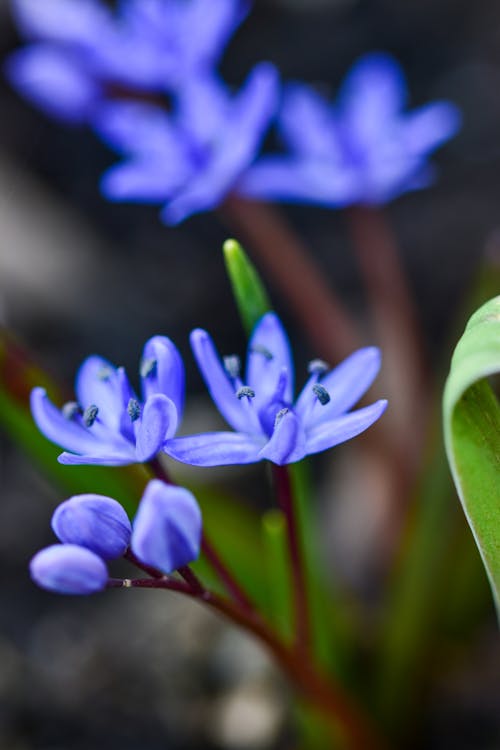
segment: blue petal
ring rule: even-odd
[[[144,462],[153,458],[160,450],[165,440],[173,436],[177,428],[177,411],[174,403],[166,396],[162,394],[156,394],[148,398],[144,406],[142,416],[137,422],[136,443],[136,451],[137,461]]]
[[[54,532],[61,542],[85,547],[104,559],[114,559],[122,556],[129,545],[131,532],[131,524],[122,506],[114,499],[100,495],[86,494],[73,497],[61,504],[53,514],[51,525]]]
[[[373,424],[382,414],[385,410],[387,406],[387,401],[381,400],[371,405],[342,416],[328,423],[321,424],[309,430],[307,434],[306,447],[306,454],[312,454],[325,450],[350,439],[360,434]]]
[[[136,453],[131,445],[130,450],[113,453],[106,453],[101,451],[86,455],[84,454],[63,453],[58,456],[58,462],[64,465],[90,465],[115,466],[122,466],[132,464],[137,462]]]
[[[288,410],[281,418],[275,428],[271,438],[260,452],[260,457],[265,458],[279,465],[281,465],[301,460],[306,454],[306,441],[304,431],[297,415],[292,410]]]
[[[126,408],[128,402],[124,400],[123,382],[116,368],[110,362],[96,355],[92,355],[85,359],[77,373],[75,384],[75,391],[78,402],[83,409],[94,403],[99,409],[99,421],[113,431],[118,432],[120,428],[122,413]]]
[[[69,544],[52,545],[40,551],[33,557],[30,563],[30,572],[32,580],[46,590],[63,594],[86,595],[105,589],[108,578],[108,572],[105,564],[102,559],[93,552],[80,546]]]
[[[49,44],[33,44],[12,54],[8,59],[6,65],[6,73],[9,80],[16,90],[52,117],[71,123],[79,123],[84,122],[101,95],[100,89],[77,60],[70,52],[59,50]]]
[[[145,157],[149,156],[151,161],[162,157],[166,165],[172,161],[177,165],[183,150],[179,146],[179,137],[170,115],[160,108],[151,104],[129,101],[115,101],[102,104],[96,112],[92,120],[92,125],[95,131],[107,145],[121,153]]]
[[[320,95],[311,88],[302,84],[291,84],[286,86],[280,119],[280,127],[284,140],[298,156],[302,156],[307,159],[326,160],[339,167],[343,157],[341,147],[336,132],[335,120],[330,106]]]
[[[449,102],[442,101],[431,103],[412,112],[406,116],[402,125],[405,146],[411,154],[425,155],[430,152],[457,133],[461,124],[461,114],[458,108]]]
[[[224,368],[208,333],[200,329],[195,329],[190,336],[191,345],[199,368],[212,398],[219,411],[229,424],[236,430],[243,433],[260,432],[260,426],[257,414],[254,409],[252,404],[245,404],[246,399],[239,400],[236,394],[234,386]]]
[[[162,393],[170,398],[176,406],[179,422],[182,414],[184,403],[185,377],[183,361],[176,347],[169,338],[162,336],[154,336],[145,345],[142,356],[142,361],[151,360],[156,363],[149,374],[141,377],[143,397],[145,401],[152,395],[156,393]]]
[[[250,197],[294,202],[322,204],[329,206],[341,207],[355,202],[359,193],[359,174],[348,165],[336,166],[325,160],[276,156],[269,156],[261,159],[246,172],[237,187],[238,193]]]
[[[230,36],[242,22],[249,11],[249,3],[238,0],[210,0],[210,10],[208,14],[205,0],[193,0],[186,6],[186,26],[189,30],[189,51],[196,61],[202,62],[206,65],[216,63],[221,54]]]
[[[253,463],[260,460],[259,454],[265,442],[264,437],[251,436],[236,432],[211,432],[169,440],[164,447],[164,451],[173,458],[184,463],[196,466],[215,466]]]
[[[312,388],[317,379],[311,378],[298,398],[295,409],[302,419],[306,429],[329,421],[346,412],[355,405],[371,385],[380,369],[381,357],[379,349],[375,347],[366,347],[355,352],[330,372],[321,378],[319,382],[327,391],[330,397],[330,401],[324,405],[319,402]]]
[[[289,342],[280,320],[274,313],[266,313],[256,325],[249,342],[246,377],[246,382],[255,392],[255,403],[258,409],[273,397],[284,370],[288,375],[286,387],[283,396],[286,402],[291,403],[293,396],[293,379],[294,373]]]
[[[152,480],[147,486],[134,521],[131,545],[134,553],[141,561],[168,573],[188,564],[198,557],[200,548],[202,525],[201,513],[193,495],[187,489],[167,485],[159,480]]]
[[[345,79],[338,100],[339,105],[338,110],[346,130],[354,142],[369,148],[376,148],[379,139],[384,136],[387,128],[398,116],[406,102],[406,85],[401,67],[392,57],[383,53],[371,53],[360,58],[351,69]]]
[[[267,64],[261,64],[252,71],[243,89],[236,98],[227,112],[225,125],[212,134],[212,152],[207,156],[206,165],[197,171],[182,190],[165,207],[161,215],[165,223],[176,224],[194,212],[209,210],[217,206],[232,189],[237,187],[237,181],[255,159],[262,139],[269,125],[276,107],[278,86],[277,74],[274,68]]]
[[[102,37],[104,31],[109,30],[111,18],[108,12],[101,3],[96,0],[13,0],[12,7],[16,23],[25,36],[64,43],[69,45],[94,43],[97,37]]]
[[[45,389],[38,387],[33,389],[30,399],[32,415],[39,430],[51,441],[67,450],[79,453],[94,453],[99,444],[90,432],[75,421],[68,419],[49,401]]]
[[[175,171],[169,171],[169,165],[165,160],[152,159],[133,159],[113,167],[106,171],[103,175],[100,182],[100,191],[105,198],[110,201],[126,201],[138,203],[160,203],[170,198],[173,193],[184,183],[184,176]]]

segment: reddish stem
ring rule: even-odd
[[[292,575],[295,613],[296,645],[298,650],[303,653],[308,653],[310,641],[310,628],[308,604],[303,562],[292,489],[288,467],[273,464],[273,471],[276,488],[277,501],[284,514],[287,527],[287,535]]]
[[[231,228],[248,246],[247,250],[259,260],[271,280],[288,301],[297,319],[308,335],[318,354],[332,364],[342,359],[360,345],[360,336],[349,315],[325,280],[325,275],[315,266],[312,254],[301,242],[274,208],[267,204],[230,195],[221,207],[221,215]]]

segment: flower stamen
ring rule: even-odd
[[[84,411],[83,416],[83,420],[85,427],[89,428],[93,425],[97,417],[99,411],[98,407],[94,404],[87,407]]]
[[[330,402],[331,398],[326,388],[320,384],[316,384],[311,387],[321,405],[325,405]]]

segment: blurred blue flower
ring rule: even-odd
[[[168,485],[159,480],[152,480],[146,487],[134,521],[131,544],[132,550],[139,560],[168,574],[188,564],[198,557],[200,550],[202,526],[201,512],[194,496],[185,488]]]
[[[248,3],[244,0],[120,0],[116,15],[100,0],[12,0],[13,13],[20,31],[32,43],[11,55],[7,62],[7,76],[18,91],[52,116],[71,122],[88,121],[103,100],[136,91],[159,92],[180,86],[186,78],[212,68],[218,61],[229,38],[248,13]]]
[[[293,404],[293,384],[294,374],[288,340],[279,320],[273,313],[268,313],[258,323],[249,342],[247,367],[244,381],[240,377],[238,357],[232,356],[221,362],[210,337],[205,331],[198,329],[192,332],[191,339],[193,351],[213,401],[234,432],[213,432],[168,440],[164,449],[171,457],[189,464],[204,466],[231,464],[244,464],[266,459],[280,465],[298,461],[307,455],[320,452],[360,434],[376,421],[386,409],[387,401],[381,400],[355,411],[349,411],[370,386],[380,368],[380,354],[378,349],[371,347],[358,350],[330,372],[323,362],[316,360],[309,365],[310,377],[297,400]]]
[[[60,541],[66,544],[74,544],[88,549],[106,560],[121,557],[129,546],[131,533],[131,524],[123,507],[115,500],[105,496],[93,494],[85,494],[72,497],[57,507],[53,515],[51,524],[54,532]]]
[[[108,573],[106,565],[100,557],[90,550],[74,544],[57,544],[41,550],[33,557],[30,563],[30,572],[32,580],[44,589],[63,594],[86,595],[103,590],[106,586],[108,579]]]
[[[68,403],[60,411],[49,400],[43,388],[35,388],[31,395],[32,414],[39,429],[48,439],[66,449],[57,459],[64,464],[99,464],[113,466],[148,461],[160,451],[166,439],[171,438],[175,433],[182,414],[184,397],[184,367],[179,353],[174,344],[167,337],[155,336],[144,346],[141,369],[142,402],[135,394],[123,368],[116,368],[106,360],[98,356],[91,356],[84,361],[77,375],[75,388],[77,401]]]
[[[345,79],[336,105],[332,106],[305,84],[291,84],[285,90],[280,122],[281,136],[292,153],[262,157],[244,176],[239,187],[240,192],[253,197],[339,206],[354,204],[382,204],[407,191],[423,188],[433,181],[435,171],[428,161],[429,154],[458,131],[461,119],[459,109],[449,102],[438,101],[406,113],[407,92],[402,70],[392,57],[380,52],[363,56],[353,67]]]
[[[161,216],[167,224],[176,224],[194,212],[209,210],[217,206],[230,191],[237,188],[239,179],[256,158],[260,144],[277,107],[278,87],[277,73],[271,65],[263,63],[254,68],[240,92],[232,97],[224,86],[212,76],[194,77],[185,82],[176,99],[174,111],[170,114],[152,105],[134,102],[111,102],[102,107],[94,121],[94,129],[108,145],[126,156],[126,161],[110,169],[104,176],[101,187],[106,198],[117,201],[166,202]]]

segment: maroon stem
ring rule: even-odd
[[[229,594],[247,611],[253,611],[254,607],[248,596],[220,556],[214,545],[209,539],[205,531],[203,533],[201,543],[201,549],[207,560],[220,579]],[[168,473],[158,458],[155,458],[150,461],[150,465],[157,477],[166,483],[172,485],[176,484],[171,479]]]
[[[273,465],[273,471],[276,489],[277,501],[285,517],[287,529],[287,537],[292,574],[295,615],[295,623],[296,645],[297,649],[304,654],[308,654],[310,642],[310,631],[309,612],[303,561],[294,503],[293,493],[288,468],[284,466]]]
[[[385,380],[391,407],[388,411],[386,423],[391,425],[392,442],[406,471],[411,474],[415,467],[426,431],[426,420],[429,404],[429,381],[420,326],[412,295],[403,269],[400,262],[396,239],[381,210],[358,205],[348,211],[353,244],[370,302],[379,343],[383,351],[383,367],[382,376]]]
[[[332,364],[342,359],[360,345],[360,336],[349,315],[325,280],[325,276],[314,264],[313,256],[292,231],[276,210],[267,204],[232,195],[226,199],[220,210],[221,216],[247,247],[248,251],[256,257],[271,280],[288,301],[297,319],[308,335],[318,354]]]
[[[270,650],[279,665],[294,684],[296,688],[324,717],[332,729],[332,735],[337,739],[339,730],[344,735],[347,747],[353,750],[379,750],[384,746],[373,727],[369,725],[364,715],[344,693],[340,687],[332,683],[316,670],[310,660],[304,658],[296,651],[288,648],[276,635],[257,613],[245,611],[236,603],[207,590],[196,580],[196,588],[190,583],[163,576],[150,579],[135,579],[124,581],[110,580],[107,587],[115,587],[165,589],[182,593],[204,603],[256,637]],[[189,578],[193,572],[187,569]]]

